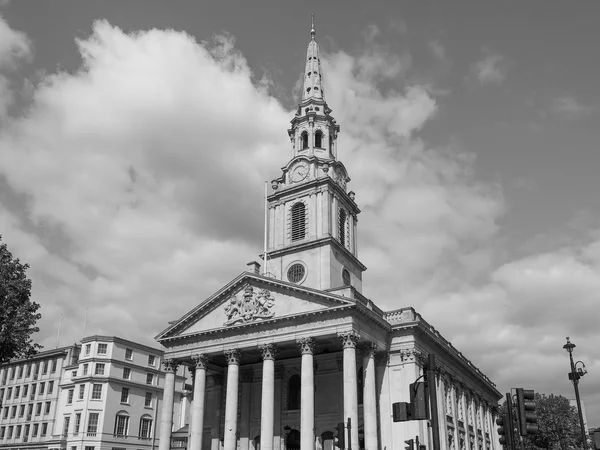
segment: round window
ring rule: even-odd
[[[291,266],[288,270],[287,275],[288,280],[293,283],[298,283],[303,280],[304,277],[306,272],[305,268],[302,264],[296,263]]]
[[[347,269],[343,269],[342,276],[343,285],[346,286],[350,286],[351,284],[351,279],[349,271]]]

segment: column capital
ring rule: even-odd
[[[196,354],[191,356],[191,358],[194,363],[195,367],[195,369],[205,369],[206,371],[208,361],[208,357],[204,354]]]
[[[353,330],[348,332],[340,333],[338,336],[342,342],[343,346],[343,348],[356,348],[358,342],[360,338],[359,334]]]
[[[241,352],[239,349],[235,348],[236,349],[228,349],[224,350],[224,354],[227,360],[228,365],[239,365],[240,363],[241,356]]]
[[[315,339],[312,337],[305,337],[298,339],[297,343],[299,346],[300,350],[302,354],[314,354],[315,346]]]
[[[363,357],[368,357],[373,358],[375,357],[378,350],[378,345],[374,342],[370,341],[359,345],[360,348],[362,352]]]
[[[275,360],[275,357],[278,351],[277,347],[272,343],[267,343],[265,344],[261,344],[258,346],[260,351],[262,355],[263,360]]]
[[[162,361],[163,367],[165,372],[170,373],[176,373],[177,369],[179,365],[179,362],[174,359],[165,359]]]

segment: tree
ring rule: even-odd
[[[34,325],[41,318],[41,314],[37,312],[41,305],[30,300],[31,286],[31,280],[26,277],[26,270],[30,268],[28,264],[21,264],[18,259],[14,259],[7,247],[2,241],[0,235],[0,363],[4,363],[15,357],[25,357],[33,355],[42,347],[31,339],[32,334],[38,332],[39,328]]]
[[[571,405],[568,399],[562,396],[551,394],[547,396],[543,394],[542,395],[535,393],[536,410],[538,417],[539,433],[535,435],[528,435],[524,437],[524,442],[527,449],[541,448],[545,449],[568,450],[574,448],[582,448],[581,435],[578,416],[576,409]]]

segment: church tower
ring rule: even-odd
[[[354,200],[355,193],[346,189],[350,179],[344,165],[337,158],[337,139],[340,127],[331,115],[332,110],[326,104],[319,53],[319,46],[315,39],[315,31],[313,18],[306,59],[302,97],[288,132],[291,143],[291,158],[282,169],[282,175],[272,181],[272,193],[267,197],[268,207],[267,271],[282,280],[321,290],[347,289],[350,285],[360,293],[362,289],[362,274],[367,268],[358,260],[357,245],[357,216],[360,210]]]

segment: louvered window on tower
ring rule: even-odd
[[[295,241],[304,239],[306,234],[306,223],[305,219],[306,217],[305,206],[303,202],[298,202],[292,206],[291,213],[291,240]]]
[[[345,247],[348,247],[349,242],[348,229],[348,217],[346,211],[340,207],[338,216],[339,222],[338,234],[340,243]]]
[[[318,130],[315,134],[315,147],[318,148],[322,148],[322,138],[323,134],[322,131]]]
[[[301,133],[302,149],[307,149],[308,147],[308,133],[305,131]]]

